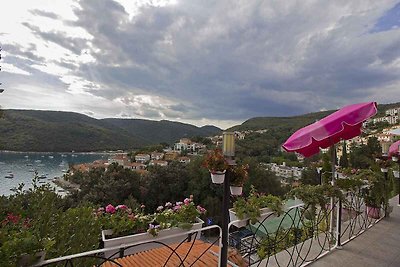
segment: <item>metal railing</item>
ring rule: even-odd
[[[359,192],[350,191],[344,193],[344,200],[333,199],[324,207],[312,206],[301,204],[287,208],[282,215],[278,216],[272,212],[265,212],[256,223],[250,224],[249,219],[231,221],[228,226],[230,248],[235,250],[240,254],[246,265],[253,266],[269,266],[290,267],[305,266],[320,258],[336,248],[350,241],[367,230],[384,217],[384,207],[373,209],[367,207],[364,200]],[[129,243],[43,261],[35,266],[101,266],[107,263],[112,264],[106,266],[123,266],[120,261],[116,259],[131,254],[132,248],[143,246],[147,248],[152,244],[154,248],[163,247],[171,252],[166,254],[162,266],[171,266],[172,262],[180,266],[192,266],[208,253],[216,257],[218,262],[221,255],[221,244],[222,230],[217,224],[196,230],[189,231],[172,235],[154,238],[144,241]],[[207,246],[201,252],[193,250],[197,239],[206,241]],[[206,231],[215,231],[213,241],[206,240],[204,236]],[[184,244],[189,248],[182,253],[181,249]],[[171,238],[175,240],[179,238],[180,242],[170,243]],[[232,266],[237,266],[232,262],[228,262]],[[218,244],[218,250],[213,246]]]

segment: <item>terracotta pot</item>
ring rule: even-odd
[[[230,186],[230,190],[231,194],[237,196],[242,194],[242,191],[243,187],[241,186]]]
[[[222,171],[224,172],[218,171],[210,171],[212,182],[216,184],[222,184],[224,182],[225,174],[226,170]]]
[[[375,219],[379,219],[380,217],[380,208],[376,207],[373,207],[367,206],[367,213],[368,217]]]

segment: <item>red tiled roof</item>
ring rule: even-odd
[[[125,267],[137,267],[135,266],[145,267],[168,266],[168,267],[187,266],[196,266],[201,267],[218,266],[218,261],[219,247],[199,240],[195,240],[194,244],[191,242],[187,242],[180,245],[171,245],[172,249],[178,247],[176,250],[176,254],[172,253],[171,249],[165,246],[163,247],[141,252],[114,260]],[[248,266],[238,252],[233,250],[229,252],[229,261],[241,267]],[[101,265],[105,267],[113,267],[117,265],[110,262],[108,262]],[[182,265],[181,259],[184,260],[184,264]]]

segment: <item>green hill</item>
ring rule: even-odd
[[[137,148],[145,145],[156,144],[162,142],[172,143],[182,137],[201,136],[205,136],[218,133],[220,129],[216,127],[197,127],[192,125],[175,122],[167,121],[127,120],[119,119],[95,119],[82,114],[70,112],[27,110],[4,110],[4,116],[0,120],[0,150],[31,151],[90,151],[124,149],[128,149]]]
[[[232,127],[227,130],[234,131],[254,130],[269,129],[284,129],[292,132],[292,133],[296,130],[314,122],[334,112],[336,110],[328,110],[330,111],[315,112],[297,116],[287,117],[258,117],[252,118],[246,121],[239,125]],[[378,114],[375,116],[384,116],[386,110],[391,108],[400,107],[400,102],[389,104],[378,104]]]
[[[183,137],[204,136],[209,136],[217,133],[222,130],[214,126],[205,126],[200,128],[193,125],[170,121],[164,120],[160,121],[156,121],[135,119],[113,119],[105,119],[101,120],[108,124],[116,126],[118,128],[122,129],[130,134],[139,138],[147,143],[154,143],[154,139],[158,143],[163,142],[170,143],[175,141]]]

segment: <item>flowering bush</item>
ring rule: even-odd
[[[207,155],[203,163],[203,166],[209,170],[211,172],[221,172],[227,169],[228,165],[225,159],[221,150],[220,149],[216,149]]]
[[[125,205],[119,205],[115,207],[109,203],[105,208],[101,207],[96,210],[95,214],[97,218],[100,222],[102,229],[111,229],[113,232],[112,237],[122,236],[133,233],[139,233],[147,231],[147,227],[152,218],[149,216],[147,216],[140,212],[134,212]]]
[[[243,185],[248,178],[248,171],[249,167],[246,163],[246,165],[239,165],[233,166],[230,170],[232,174],[231,178],[230,183],[232,186],[243,186]]]
[[[169,202],[166,203],[165,206],[159,206],[155,215],[154,220],[150,223],[148,232],[152,234],[153,236],[157,235],[159,230],[166,229],[172,227],[179,227],[185,229],[190,229],[195,221],[196,223],[196,218],[206,213],[206,209],[198,205],[196,206],[193,201],[193,197],[191,194],[190,198],[186,198],[183,202],[176,202],[174,206]]]
[[[35,253],[44,250],[48,250],[56,243],[52,239],[40,237],[39,233],[32,225],[32,220],[29,218],[23,218],[19,215],[9,213],[1,223],[0,228],[0,253],[1,257],[0,262],[2,266],[14,266],[20,256],[25,255],[26,264],[33,265],[35,258]]]
[[[120,205],[115,207],[110,204],[105,207],[107,208],[100,208],[95,211],[97,218],[101,221],[102,229],[109,229],[113,230],[112,238],[113,237],[121,236],[131,234],[146,232],[146,231],[154,236],[156,236],[160,230],[175,227],[179,227],[185,229],[190,229],[192,224],[196,222],[196,218],[205,213],[206,211],[202,206],[195,206],[192,195],[190,198],[186,198],[183,202],[177,202],[174,204],[167,202],[164,206],[160,206],[157,208],[155,213],[146,215],[141,211],[133,211],[125,205]]]

